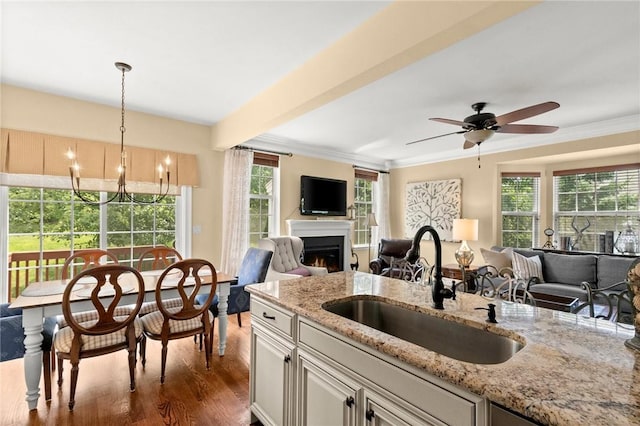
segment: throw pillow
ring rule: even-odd
[[[481,253],[486,264],[493,266],[499,271],[506,267],[511,268],[512,266],[512,249],[508,248],[498,252],[481,248]]]
[[[515,252],[514,251],[512,261],[514,274],[517,279],[528,280],[531,278],[536,277],[542,282],[543,281],[542,266],[539,256],[526,257]]]
[[[310,276],[311,274],[309,270],[308,269],[301,266],[299,267],[289,271],[286,271],[287,274],[293,274],[303,276]]]

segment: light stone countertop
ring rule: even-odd
[[[458,293],[455,301],[445,299],[443,311],[431,308],[431,287],[422,287],[397,280],[364,273],[348,271],[284,281],[277,281],[247,286],[249,292],[341,334],[479,395],[543,424],[558,425],[640,425],[640,353],[624,346],[624,341],[633,336],[633,327],[567,313],[480,297],[472,294]],[[321,308],[323,303],[339,299],[347,299],[360,295],[376,296],[397,304],[408,305],[415,310],[473,325],[515,338],[526,343],[525,347],[504,363],[492,365],[473,364],[452,359],[326,311]],[[495,303],[498,324],[486,323],[487,310],[474,310],[490,302]]]

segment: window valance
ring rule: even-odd
[[[78,160],[82,167],[81,174],[82,178],[112,180],[116,180],[120,154],[120,144],[109,143],[26,131],[1,128],[0,148],[0,173],[58,176],[69,176],[69,161],[65,155],[69,148],[76,152]],[[171,186],[199,186],[199,176],[196,155],[131,146],[126,146],[127,158],[127,181],[142,183],[156,183],[158,179],[156,165],[162,162],[168,155],[171,159]]]

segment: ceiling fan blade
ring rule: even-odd
[[[550,111],[559,107],[560,105],[556,102],[551,101],[528,107],[518,110],[496,117],[496,122],[498,126],[503,126],[509,123],[518,121],[541,114]]]
[[[531,125],[523,124],[507,124],[498,128],[495,132],[506,133],[529,134],[537,134],[552,133],[559,129],[557,126]]]
[[[438,138],[455,134],[461,134],[466,132],[466,130],[462,130],[460,131],[454,132],[440,135],[426,138],[410,142],[406,143],[406,145],[409,145],[425,141]]]
[[[463,147],[465,149],[473,148],[476,144],[476,143],[466,140],[465,141]]]
[[[461,121],[449,119],[441,118],[429,118],[429,120],[430,120],[447,124],[450,124],[459,126],[466,127],[470,126],[470,123],[466,123]]]

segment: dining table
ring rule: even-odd
[[[59,279],[32,283],[11,303],[10,308],[21,308],[23,312],[22,317],[25,339],[24,372],[27,389],[26,400],[30,410],[36,409],[40,395],[40,381],[43,368],[43,353],[41,347],[43,339],[43,322],[45,318],[62,314],[62,300],[65,287],[70,280],[66,279]],[[228,321],[227,317],[228,299],[231,285],[236,282],[235,278],[217,271],[217,280],[216,293],[218,297],[219,356],[223,356],[226,346]],[[163,270],[141,271],[144,280],[145,302],[155,301],[155,292],[157,281]],[[93,309],[89,294],[84,294],[81,288],[72,295],[73,312],[79,312]],[[121,304],[135,304],[138,294],[135,286],[131,286],[131,291],[122,295]],[[179,297],[178,292],[175,286],[163,286],[161,290],[162,298],[167,299]],[[210,274],[203,276],[203,285],[200,289],[200,293],[209,292],[212,280]],[[105,293],[105,297],[112,296]],[[185,287],[189,285],[187,281]]]

